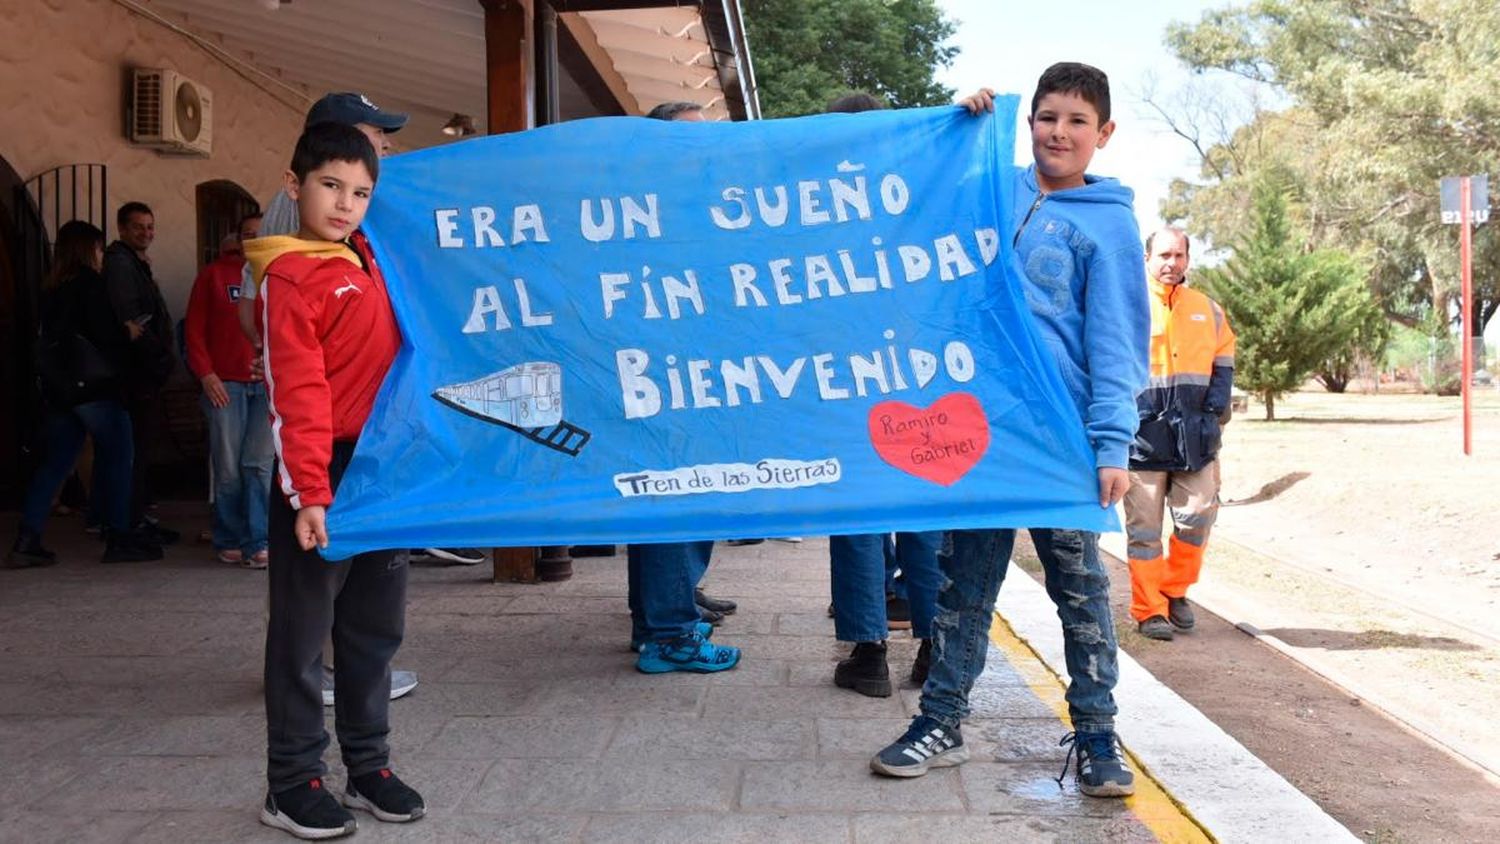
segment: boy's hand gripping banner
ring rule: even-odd
[[[998,117],[976,118],[952,107],[747,123],[673,123],[626,117],[588,120],[413,152],[385,161],[366,225],[389,286],[404,341],[330,511],[330,559],[376,548],[548,545],[988,527],[1112,528],[1112,515],[1098,506],[1094,461],[1076,409],[1038,338],[1011,263],[1011,124]],[[998,102],[997,115],[1014,114],[1015,102]]]

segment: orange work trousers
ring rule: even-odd
[[[1219,466],[1216,460],[1196,472],[1130,471],[1131,486],[1124,498],[1132,590],[1131,614],[1139,622],[1156,615],[1167,616],[1169,598],[1185,597],[1187,589],[1198,580],[1207,541],[1218,511],[1220,482]],[[1168,505],[1171,509],[1174,528],[1170,543],[1170,554],[1164,554],[1162,540],[1164,509]]]

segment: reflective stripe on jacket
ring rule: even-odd
[[[1152,332],[1150,352],[1150,384],[1136,399],[1140,423],[1131,451],[1130,468],[1151,471],[1195,471],[1213,461],[1220,445],[1220,418],[1229,406],[1233,375],[1235,336],[1220,306],[1203,293],[1183,285],[1165,285],[1153,279],[1149,281],[1152,311]]]

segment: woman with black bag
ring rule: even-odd
[[[57,235],[53,268],[44,285],[41,330],[36,347],[38,379],[49,408],[42,431],[42,458],[25,496],[19,533],[5,564],[12,569],[55,564],[57,556],[42,545],[41,534],[54,496],[76,461],[87,434],[94,438],[95,456],[92,492],[105,526],[106,549],[100,561],[107,563],[155,560],[163,557],[160,546],[129,530],[130,489],[133,454],[131,422],[123,403],[124,387],[117,364],[130,353],[130,343],[142,328],[116,321],[100,272],[105,237],[100,228],[76,219],[63,225]]]

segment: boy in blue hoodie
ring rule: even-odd
[[[1137,425],[1136,394],[1146,385],[1150,314],[1131,191],[1116,181],[1085,174],[1095,150],[1104,148],[1114,130],[1107,76],[1093,66],[1060,62],[1043,72],[1031,103],[1030,126],[1035,165],[1015,172],[1014,257],[1040,336],[1057,361],[1096,455],[1100,507],[1113,507],[1129,489],[1128,453]],[[993,607],[1013,549],[1014,529],[953,530],[951,552],[941,559],[949,583],[939,595],[931,668],[921,696],[920,712],[904,735],[870,760],[875,773],[899,777],[919,777],[930,768],[959,765],[968,758],[959,723],[969,713],[968,694],[984,666]],[[1071,746],[1064,768],[1075,758],[1079,789],[1092,797],[1122,797],[1133,793],[1133,775],[1122,757],[1114,729],[1117,646],[1109,599],[1108,577],[1099,558],[1096,533],[1033,527],[1030,532],[1064,631],[1066,660],[1071,680],[1067,696],[1073,731],[1062,740]],[[973,113],[993,110],[992,91],[984,89],[962,102]]]

